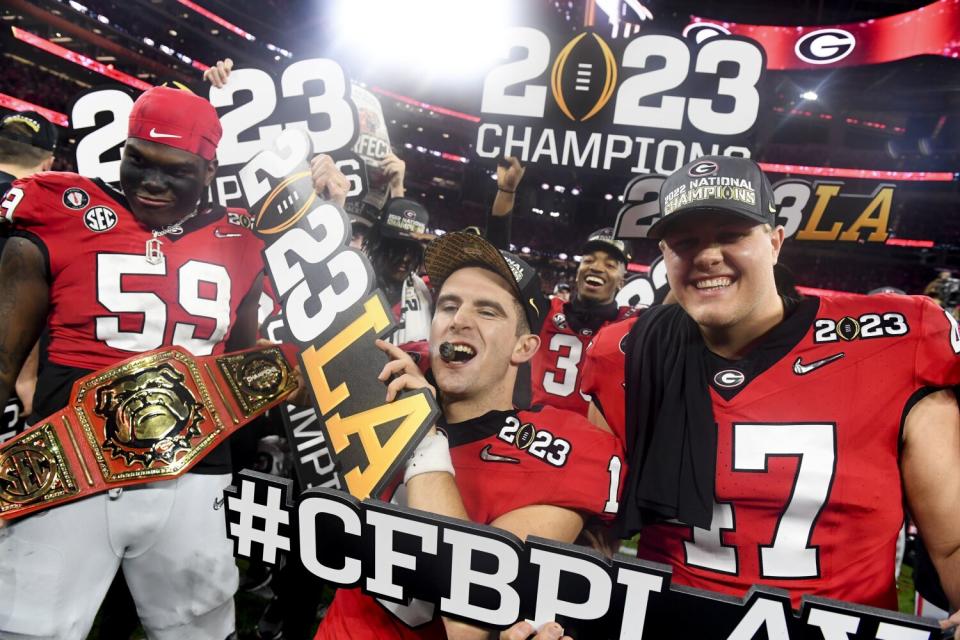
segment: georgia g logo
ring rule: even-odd
[[[810,32],[798,39],[795,45],[795,54],[802,60],[813,65],[823,65],[837,62],[848,56],[854,50],[856,43],[855,37],[850,32],[840,29],[833,28],[829,29],[822,29]]]
[[[705,161],[699,162],[690,167],[687,174],[692,177],[701,177],[711,175],[718,171],[718,165],[714,162],[706,159]]]

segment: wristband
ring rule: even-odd
[[[83,377],[74,384],[67,407],[39,422],[32,428],[0,445],[0,519],[11,519],[108,490],[175,477],[187,471],[235,431],[284,399],[297,385],[293,372],[278,346],[196,358],[177,346],[143,354]]]
[[[448,443],[446,436],[438,432],[424,437],[411,455],[406,464],[404,479],[405,484],[412,478],[423,473],[436,472],[446,472],[455,475]]]
[[[498,191],[511,194],[515,194],[516,192],[516,190],[510,191],[512,190],[508,190],[498,187]]]

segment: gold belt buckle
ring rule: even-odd
[[[229,434],[279,402],[297,386],[290,367],[277,346],[216,356],[194,357],[179,348],[164,349],[130,359],[104,371],[88,375],[75,383],[68,407],[0,446],[0,517],[14,517],[108,489],[181,475],[222,442]]]

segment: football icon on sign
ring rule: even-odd
[[[569,119],[582,122],[588,120],[601,111],[613,96],[617,83],[617,64],[609,45],[596,33],[581,33],[568,42],[560,51],[555,60],[551,72],[551,91],[559,108]]]

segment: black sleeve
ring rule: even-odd
[[[485,235],[486,239],[497,248],[506,251],[510,251],[511,229],[511,225],[512,213],[502,216],[498,216],[488,215],[486,232]]]

